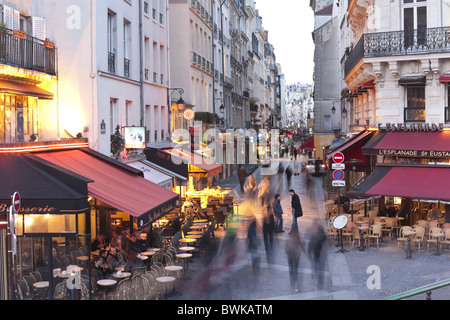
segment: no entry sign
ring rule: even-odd
[[[332,158],[335,163],[339,163],[339,164],[344,162],[344,155],[340,152],[336,152],[333,156]]]
[[[21,205],[21,201],[20,194],[17,192],[15,192],[12,198],[12,204],[14,212],[14,213],[18,213],[20,211]]]

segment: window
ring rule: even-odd
[[[444,0],[443,3],[443,26],[450,26],[450,0]]]
[[[324,117],[324,131],[331,131],[331,116],[327,115],[325,116]]]
[[[447,91],[446,104],[444,112],[445,114],[445,123],[450,123],[450,110],[449,106],[450,102],[450,84],[448,84],[447,87]]]
[[[404,114],[405,122],[425,122],[425,86],[405,86],[406,94],[406,105]]]
[[[114,12],[110,11],[108,13],[107,29],[108,51],[108,72],[113,73],[115,73],[116,67],[116,38],[117,28],[116,19],[116,15]]]
[[[425,45],[427,41],[427,9],[426,0],[403,0],[403,27],[405,37],[404,42],[405,48],[407,48],[416,45]]]
[[[110,130],[111,134],[114,134],[116,127],[118,124],[118,116],[117,103],[117,99],[110,99]]]
[[[123,27],[123,33],[124,53],[124,76],[128,78],[130,77],[130,67],[131,47],[131,24],[128,20],[124,20]]]

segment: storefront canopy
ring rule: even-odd
[[[309,137],[301,146],[300,149],[314,149],[315,147],[314,140],[314,136]]]
[[[372,155],[387,155],[409,157],[434,157],[438,158],[443,157],[450,157],[450,132],[446,131],[437,131],[427,132],[421,131],[415,132],[393,131],[380,131],[373,135],[373,136],[362,149],[363,154]]]
[[[87,196],[88,198],[88,183],[92,182],[91,180],[68,171],[63,168],[45,162],[40,159],[28,154],[5,154],[0,157],[0,220],[5,221],[7,212],[11,203],[11,196],[17,191],[21,197],[21,213],[38,214],[73,214],[85,212],[88,207]]]
[[[362,166],[369,165],[370,157],[363,155],[363,154],[361,149],[374,133],[373,131],[362,131],[341,145],[334,149],[330,151],[328,155],[327,154],[327,159],[331,159],[335,153],[340,152],[344,154],[344,163],[349,164],[355,164],[351,162],[356,160],[356,165]]]
[[[93,182],[88,187],[89,195],[138,219],[138,228],[143,227],[167,214],[175,206],[178,199],[177,194],[145,179],[141,171],[109,158],[87,148],[82,148],[76,150],[36,153],[37,156],[48,161],[93,180]]]
[[[39,98],[40,99],[46,99],[53,100],[53,94],[39,87],[33,85],[2,80],[0,80],[0,93],[14,94],[21,95],[25,95]]]
[[[126,163],[126,164],[135,168],[142,171],[144,175],[144,178],[160,186],[170,190],[173,186],[172,179],[172,177],[164,173],[153,168],[142,161],[134,161]]]
[[[450,200],[450,168],[447,166],[435,166],[431,167],[417,166],[386,166],[378,165],[375,169],[363,182],[348,193],[349,197],[354,198],[372,196],[392,196],[436,200]]]
[[[168,149],[164,149],[164,151],[172,156],[172,160],[176,163],[184,163],[189,165],[189,174],[193,176],[206,177],[211,177],[222,172],[222,165],[219,164],[200,155],[198,155],[180,148],[172,148]]]

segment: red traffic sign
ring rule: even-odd
[[[333,177],[334,179],[339,181],[344,179],[344,172],[341,170],[335,170],[333,173]]]
[[[340,152],[336,152],[333,156],[332,158],[335,163],[343,163],[344,161],[344,155]]]
[[[21,205],[21,201],[20,194],[17,192],[15,192],[12,198],[12,206],[15,213],[18,213],[20,211]]]

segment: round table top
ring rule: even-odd
[[[64,272],[60,272],[56,275],[60,278],[69,278],[71,276],[71,272],[66,271]]]
[[[180,258],[188,258],[192,257],[192,254],[188,253],[180,253],[175,255],[177,256],[175,257]]]
[[[195,247],[185,246],[187,247],[179,247],[179,250],[182,251],[190,251],[195,250]]]
[[[39,281],[41,282],[36,282],[32,285],[36,288],[45,288],[49,287],[49,281]]]
[[[198,239],[202,237],[202,235],[194,234],[190,234],[192,235],[187,235],[186,238],[191,239]]]
[[[183,267],[181,266],[177,266],[173,265],[171,266],[167,266],[166,265],[165,270],[170,271],[179,271],[183,269]]]
[[[122,278],[126,278],[131,276],[131,272],[121,272],[120,276],[118,273],[119,272],[116,272],[111,275],[115,278],[122,279]]]
[[[367,226],[360,226],[358,227],[354,227],[361,230],[365,230],[370,228]]]
[[[101,279],[103,280],[98,280],[97,283],[98,285],[105,286],[111,286],[117,284],[117,281],[112,279]]]
[[[162,282],[171,282],[176,280],[176,278],[175,277],[167,276],[162,276],[164,277],[160,277],[156,278],[157,281]]]
[[[193,223],[206,223],[209,221],[206,219],[197,219],[199,220],[194,220]]]
[[[137,256],[139,257],[137,258],[140,258],[142,260],[147,260],[148,258],[149,257],[141,254]]]
[[[179,240],[181,242],[187,242],[185,243],[190,242],[194,242],[197,240],[193,238],[184,238]]]
[[[417,233],[414,231],[403,231],[402,233],[405,235],[412,235]]]
[[[190,231],[186,234],[191,235],[202,235],[203,233],[203,231]]]
[[[139,253],[144,256],[151,256],[157,253],[156,251],[147,251]]]

